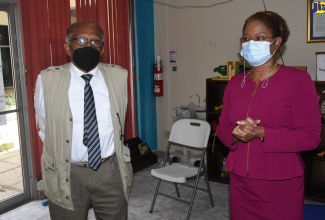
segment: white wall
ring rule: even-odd
[[[264,8],[262,0],[235,0],[228,3],[204,9],[200,8],[192,9],[176,9],[156,4],[154,5],[155,21],[155,45],[156,55],[160,55],[165,64],[164,75],[164,97],[157,97],[158,137],[158,149],[164,150],[168,139],[165,136],[165,132],[170,130],[173,123],[172,117],[176,112],[171,108],[183,104],[187,104],[191,101],[197,103],[197,97],[193,97],[190,101],[190,95],[196,93],[200,95],[201,99],[201,106],[205,106],[204,100],[205,96],[205,79],[216,76],[212,69],[220,65],[225,65],[227,61],[236,61],[240,59],[239,53],[240,49],[239,37],[241,37],[242,27],[246,18],[258,11],[264,10]],[[291,34],[282,53],[285,65],[292,66],[306,66],[313,79],[315,79],[316,63],[315,52],[325,51],[325,43],[307,43],[307,1],[303,0],[265,0],[267,10],[275,11],[284,17],[288,24]],[[180,6],[189,5],[209,5],[224,1],[222,0],[158,0],[162,2]],[[168,64],[168,53],[169,49],[177,49],[177,72],[172,72],[171,65]],[[283,63],[280,59],[278,63]]]

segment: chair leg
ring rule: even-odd
[[[153,210],[157,196],[159,189],[161,181],[161,179],[158,179],[158,180],[155,191],[152,203],[150,210],[150,214],[151,212],[152,214]]]
[[[210,200],[211,206],[212,207],[214,207],[214,203],[212,195],[210,186],[209,181],[207,177],[207,174],[205,169],[204,171],[204,176],[208,192]]]
[[[178,188],[177,183],[174,183],[175,189],[178,197],[180,197],[179,191]]]
[[[198,184],[200,176],[198,175],[196,179],[192,195],[191,199],[190,204],[187,215],[186,220],[189,220],[191,214],[192,206],[193,206],[195,197]]]

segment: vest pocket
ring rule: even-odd
[[[123,145],[122,144],[123,152],[123,158],[124,162],[123,169],[125,170],[125,174],[124,174],[126,178],[125,180],[126,182],[126,196],[128,197],[130,192],[133,178],[133,169],[131,163],[130,149],[127,147]]]
[[[44,191],[47,196],[51,198],[56,199],[58,198],[60,194],[59,185],[59,179],[58,170],[57,168],[54,160],[48,156],[43,154],[41,162],[42,168],[42,174],[44,186]]]
[[[123,148],[123,160],[126,162],[131,162],[130,149],[127,147],[123,145],[122,144]]]

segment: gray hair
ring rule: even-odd
[[[66,35],[66,43],[69,43],[70,39],[71,41],[72,34],[75,28],[79,25],[83,24],[87,24],[92,25],[99,29],[101,34],[101,39],[104,43],[104,33],[102,29],[97,23],[90,21],[79,21],[81,22],[76,22],[71,25],[67,30]]]

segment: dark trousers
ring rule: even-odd
[[[114,155],[102,164],[97,172],[91,169],[73,164],[71,166],[71,188],[74,211],[67,210],[49,201],[49,205],[50,215],[52,220],[87,220],[89,205],[91,202],[95,213],[96,219],[108,220],[126,220],[128,216],[128,205],[123,192],[121,179],[116,156]]]

